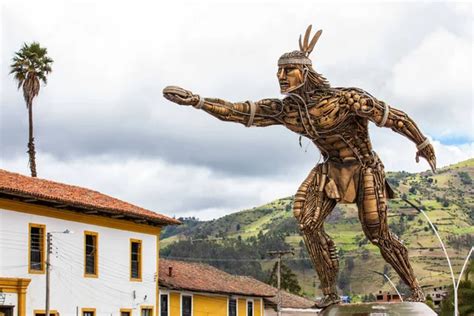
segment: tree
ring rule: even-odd
[[[370,251],[368,249],[364,249],[362,252],[362,259],[364,260],[368,260],[370,255]]]
[[[298,282],[297,276],[289,267],[282,263],[281,264],[281,275],[280,282],[281,289],[287,290],[289,292],[297,295],[301,292],[301,288]],[[278,262],[275,262],[271,273],[269,279],[268,284],[273,285],[271,286],[277,287],[277,278]]]
[[[352,271],[354,267],[354,261],[353,257],[347,257],[346,262],[346,266],[349,272],[353,272]]]
[[[347,270],[342,270],[339,274],[337,281],[337,283],[338,287],[342,290],[344,295],[348,295],[350,291],[349,292],[350,286],[350,281],[351,283],[350,276],[350,272],[346,271]]]
[[[23,47],[16,53],[12,60],[10,75],[13,74],[15,79],[18,81],[18,89],[23,88],[23,94],[28,112],[29,122],[29,139],[28,144],[29,164],[32,178],[37,176],[35,154],[35,149],[33,133],[33,99],[39,94],[40,88],[40,81],[47,85],[47,76],[52,70],[51,65],[54,61],[49,57],[47,55],[47,49],[40,47],[39,43],[35,42],[28,44],[24,43]]]
[[[428,305],[433,311],[435,308],[435,307],[432,297],[428,294],[426,298],[426,303],[425,301],[426,305]]]

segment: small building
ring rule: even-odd
[[[250,277],[232,275],[216,268],[205,264],[165,259],[160,259],[159,277],[160,299],[159,316],[263,316],[276,315],[277,297],[278,289]],[[295,295],[282,291],[282,315],[316,314],[317,310],[313,308],[315,304],[311,301]]]
[[[276,291],[273,287],[249,277],[232,275],[216,268],[205,264],[164,259],[160,259],[159,278],[160,305],[159,316],[253,316],[264,316],[264,309],[263,298],[275,296]]]
[[[439,287],[434,287],[425,291],[426,298],[428,295],[432,298],[434,306],[436,307],[440,306],[440,305],[442,301],[448,294],[448,287],[446,286],[437,286]]]
[[[284,291],[281,291],[281,311],[282,316],[312,315],[318,315],[321,310],[315,307],[315,302],[306,298]],[[276,316],[277,312],[278,296],[276,296],[269,298],[264,298],[265,312],[265,316]]]
[[[177,220],[125,202],[89,189],[21,175],[0,169],[0,315],[15,316],[43,316],[45,312],[47,258],[50,258],[50,280],[49,287],[51,316],[98,316],[102,315],[139,316],[155,316],[158,303],[158,279],[159,235],[163,225],[180,224]]]
[[[394,294],[388,291],[384,291],[386,292],[380,290],[378,294],[376,296],[376,301],[379,302],[401,302],[400,296],[396,293]]]

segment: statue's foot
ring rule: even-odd
[[[424,294],[421,289],[419,287],[412,290],[412,294],[403,301],[414,302],[425,302],[426,299],[425,298]]]
[[[327,294],[329,295],[325,295],[320,301],[316,303],[316,307],[321,308],[325,308],[331,305],[338,304],[341,302],[341,301],[338,295],[336,294]]]

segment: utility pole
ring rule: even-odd
[[[49,231],[47,234],[46,265],[46,290],[45,311],[45,316],[50,316],[50,310],[49,312],[50,306],[50,263],[51,245],[51,241],[52,235]]]
[[[50,261],[50,255],[52,252],[52,237],[53,233],[72,234],[73,232],[68,229],[64,230],[66,231],[59,231],[47,232],[47,236],[46,241],[47,239],[46,258],[45,264],[46,274],[46,285],[45,312],[45,316],[50,316],[50,266],[51,268]]]
[[[281,260],[282,256],[289,254],[295,255],[293,250],[278,250],[276,251],[268,251],[267,253],[272,256],[278,256],[277,261],[277,286],[278,290],[277,295],[277,316],[281,316]]]

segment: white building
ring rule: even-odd
[[[47,235],[51,236],[50,259],[50,315],[73,316],[129,315],[142,316],[156,315],[158,303],[158,290],[159,236],[162,225],[179,224],[177,220],[127,203],[88,189],[20,175],[0,169],[0,316],[39,316],[45,314],[46,282]]]

